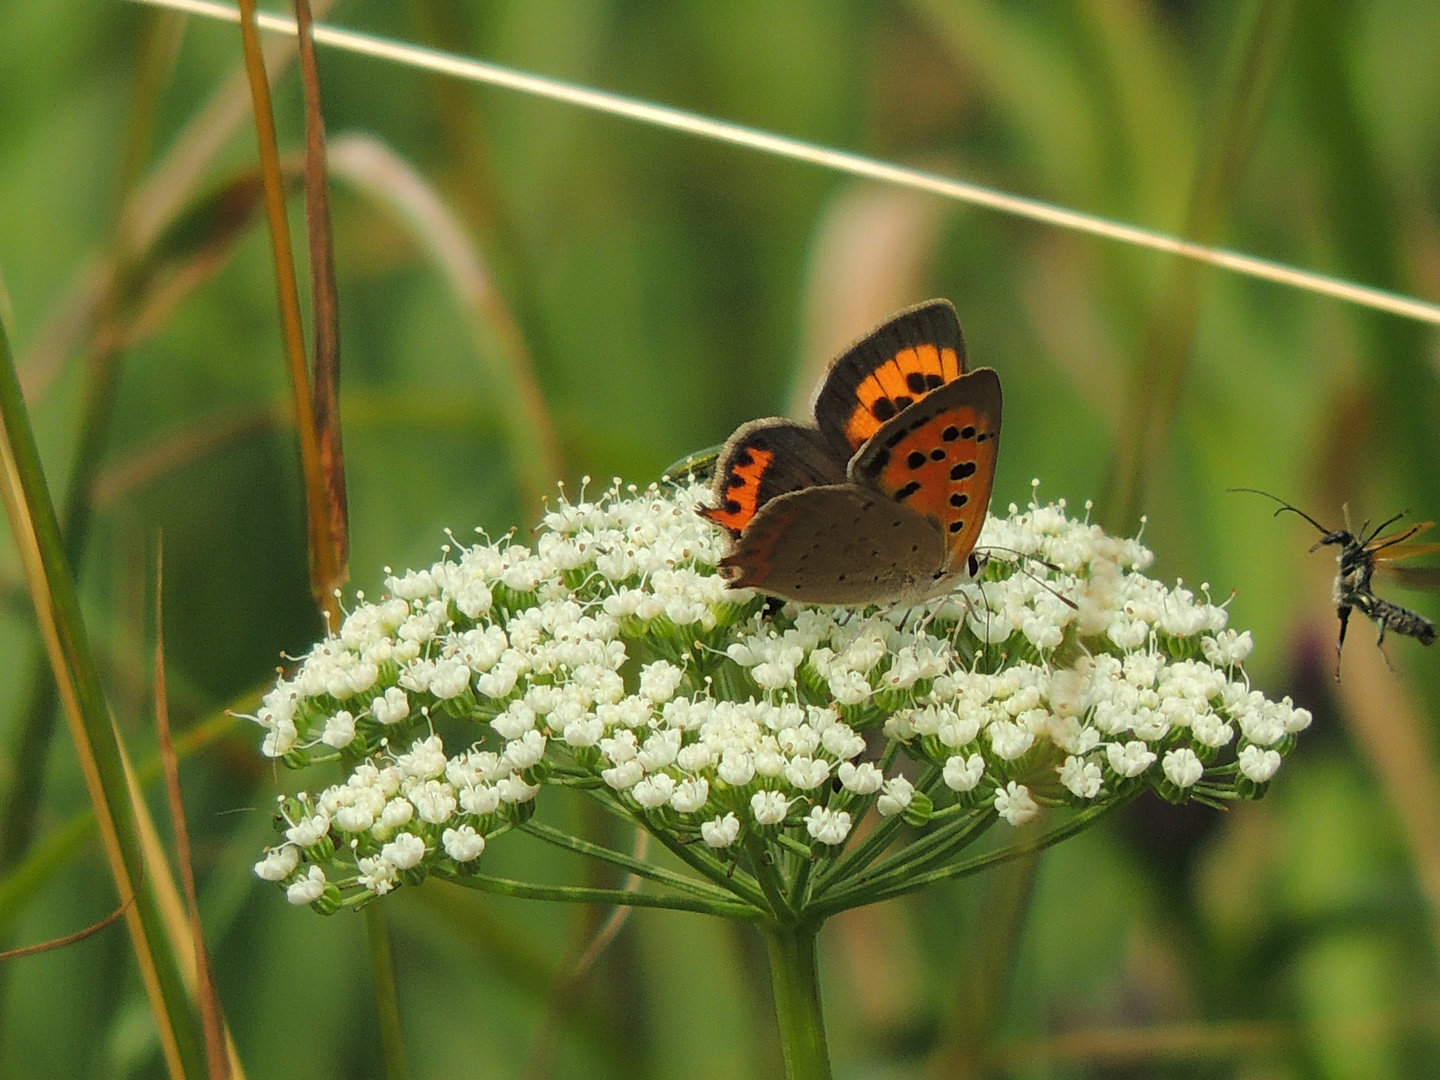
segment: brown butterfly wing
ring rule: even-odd
[[[852,479],[894,499],[915,513],[934,521],[947,542],[947,568],[959,568],[974,547],[983,526],[992,490],[1001,423],[1002,397],[998,374],[991,369],[978,369],[939,389],[886,423],[852,460],[849,469]]]
[[[772,418],[753,421],[741,426],[721,449],[712,486],[717,505],[698,510],[703,516],[738,535],[765,504],[781,494],[813,486],[845,482],[845,462],[836,459],[818,430],[786,419]]]
[[[750,587],[785,599],[808,603],[862,605],[930,594],[945,558],[945,542],[936,524],[875,491],[853,484],[838,484],[792,492],[771,500],[757,513],[719,566],[733,588]]]
[[[951,302],[939,298],[905,309],[851,344],[831,363],[812,401],[813,413],[821,431],[836,453],[848,460],[888,420],[946,384],[958,379],[966,370],[965,351],[958,318]]]

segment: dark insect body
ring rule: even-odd
[[[1340,625],[1337,645],[1336,680],[1340,679],[1340,654],[1344,644],[1351,612],[1357,609],[1378,627],[1377,645],[1382,645],[1387,631],[1410,637],[1429,647],[1437,638],[1435,623],[1420,614],[1375,595],[1370,584],[1379,564],[1440,552],[1440,543],[1408,543],[1417,535],[1433,527],[1433,522],[1418,523],[1386,536],[1379,535],[1404,516],[1402,511],[1371,529],[1368,519],[1357,531],[1351,528],[1347,506],[1343,508],[1346,528],[1330,530],[1304,512],[1273,495],[1253,488],[1229,489],[1259,494],[1281,505],[1275,514],[1290,511],[1305,519],[1321,533],[1320,539],[1309,549],[1312,553],[1322,547],[1337,547],[1337,570],[1332,587],[1332,598]],[[1402,583],[1419,588],[1440,589],[1440,568],[1405,568],[1386,565],[1383,569]]]

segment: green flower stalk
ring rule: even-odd
[[[328,912],[361,905],[431,875],[515,896],[667,906],[756,922],[768,941],[790,1076],[828,1077],[813,940],[825,917],[968,873],[1069,836],[1149,788],[1168,800],[1215,803],[1262,795],[1310,713],[1251,689],[1242,665],[1253,643],[1207,595],[1145,577],[1153,555],[1136,539],[1114,539],[1057,503],[989,518],[978,549],[990,555],[981,578],[922,608],[860,611],[774,604],[715,575],[723,537],[695,513],[703,488],[622,488],[619,482],[597,500],[558,501],[531,547],[509,539],[450,545],[432,568],[388,576],[382,600],[359,598],[337,633],[318,644],[266,697],[254,720],[264,728],[263,753],[327,779],[280,803],[281,839],[256,866],[256,873],[283,886],[290,901]],[[639,892],[538,886],[484,875],[486,845],[517,829],[639,875],[653,886]],[[579,790],[659,841],[692,871],[682,875],[567,835],[534,819],[536,804],[555,786]],[[1045,829],[968,861],[962,852],[993,825],[1012,828],[1043,817]],[[876,824],[857,840],[856,825],[869,814]]]

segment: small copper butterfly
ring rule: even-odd
[[[942,298],[904,309],[847,347],[830,364],[812,399],[813,425],[773,417],[742,424],[720,450],[712,488],[718,504],[698,512],[729,531],[732,543],[718,567],[733,588],[749,587],[787,600],[827,604],[913,603],[939,595],[979,567],[973,551],[988,510],[997,455],[1002,403],[999,376],[990,368],[968,371],[959,321],[953,306]]]

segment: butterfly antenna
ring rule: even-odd
[[[983,644],[984,655],[987,668],[991,666],[990,651],[990,619],[993,613],[990,609],[984,593],[984,584],[983,580],[977,583],[982,598],[985,602],[983,607],[985,614],[985,634]]]
[[[1038,584],[1058,600],[1074,611],[1079,611],[1077,603],[1057,590],[1051,583],[1025,568],[1017,566],[1017,570]]]
[[[1017,557],[1013,564],[1016,570],[1033,580],[1057,599],[1073,610],[1078,611],[1078,604],[1058,591],[1046,580],[1020,564],[1026,561],[1033,561],[1053,573],[1063,573],[1062,569],[1057,565],[1033,555],[1028,555],[1013,549],[1001,547],[986,547],[986,551],[1003,551],[1012,553]]]
[[[1276,517],[1281,512],[1289,511],[1299,515],[1323,533],[1327,534],[1331,531],[1300,509],[1269,493],[1259,489],[1244,487],[1228,488],[1226,492],[1245,492],[1258,494],[1280,504],[1280,509],[1275,512]],[[1349,531],[1348,514],[1347,510],[1347,531]]]
[[[1058,573],[1063,571],[1059,566],[1035,555],[1022,552],[1017,549],[995,545],[986,545],[982,550],[987,553],[994,551],[1005,552],[1015,556],[1015,561],[1025,560],[1035,562],[1048,570]]]

